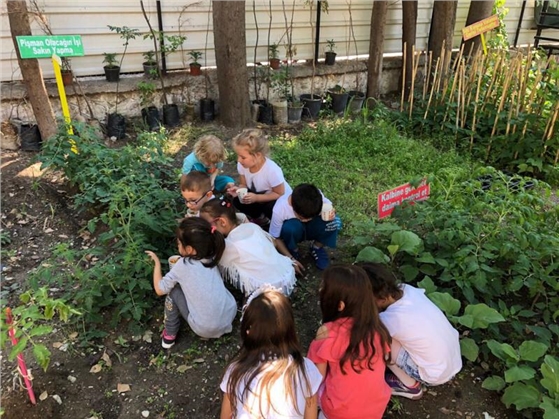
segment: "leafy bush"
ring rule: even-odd
[[[78,127],[79,135],[68,136],[64,131],[45,144],[40,159],[45,167],[62,170],[70,182],[78,187],[79,191],[73,198],[77,211],[94,208],[96,215],[87,222],[88,232],[97,234],[94,247],[83,249],[75,249],[66,244],[59,244],[54,252],[53,260],[46,263],[33,275],[32,283],[58,284],[65,291],[65,296],[73,301],[84,312],[83,321],[90,326],[104,321],[104,308],[115,307],[112,318],[113,325],[121,319],[132,320],[132,326],[149,319],[152,313],[153,295],[151,280],[151,267],[144,255],[145,248],[170,254],[174,226],[179,215],[177,209],[177,175],[170,158],[164,154],[161,146],[166,137],[164,132],[139,134],[136,144],[130,144],[118,149],[107,148],[85,127]],[[100,331],[90,330],[92,337]],[[73,145],[77,146],[78,153],[72,151]]]
[[[539,407],[545,411],[545,418],[555,418],[559,408],[558,366],[559,304],[559,208],[548,204],[549,188],[544,183],[522,178],[512,178],[491,168],[483,168],[473,173],[462,170],[442,170],[432,183],[430,200],[424,202],[396,207],[391,221],[376,223],[372,221],[357,224],[361,232],[354,242],[363,247],[356,259],[390,264],[407,282],[417,282],[460,330],[469,330],[461,340],[462,354],[472,362],[480,355],[490,362],[495,374],[484,381],[483,387],[504,392],[502,400],[508,406],[514,404],[518,410]],[[458,317],[462,304],[465,312]]]
[[[382,119],[384,108],[379,105],[374,112],[366,109],[363,117],[356,120],[340,119],[319,122],[314,126],[306,127],[298,137],[276,138],[271,140],[273,158],[283,169],[286,178],[292,187],[304,182],[313,182],[332,201],[343,220],[365,220],[371,217],[376,211],[378,193],[405,183],[415,178],[421,178],[443,168],[460,168],[471,170],[469,161],[452,151],[443,151],[425,142],[418,142],[401,135],[394,126]],[[351,225],[349,231],[344,229],[345,233],[351,233]]]

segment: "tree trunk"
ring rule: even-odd
[[[412,63],[413,47],[416,43],[416,29],[418,10],[418,4],[417,0],[402,0],[402,12],[403,16],[402,29],[403,33],[402,38],[402,52],[406,54],[405,77],[405,98],[409,96],[411,85],[413,68]],[[404,42],[406,46],[404,51]]]
[[[216,58],[221,120],[224,125],[230,127],[243,127],[251,121],[246,50],[245,15],[245,0],[221,1],[213,0],[213,9],[214,42]]]
[[[370,36],[369,57],[368,62],[367,97],[378,99],[380,95],[382,75],[383,55],[383,48],[385,33],[385,24],[389,1],[374,1],[373,6],[371,20]]]
[[[470,4],[467,20],[465,25],[467,26],[477,22],[491,16],[493,10],[494,0],[482,0],[477,1],[472,1]],[[464,54],[470,56],[474,56],[477,51],[481,45],[481,36],[477,36],[465,42],[464,49]]]
[[[441,55],[443,43],[448,54],[445,53],[445,61],[447,64],[450,60],[450,53],[452,49],[453,41],[453,37],[456,19],[457,1],[438,0],[434,2],[428,44],[428,50],[433,52],[432,53],[434,63]]]
[[[51,105],[42,75],[42,72],[37,59],[21,59],[17,42],[16,36],[27,36],[32,35],[26,2],[19,0],[7,0],[7,8],[11,33],[24,83],[26,87],[27,92],[41,136],[45,140],[57,133],[57,126],[54,112]]]

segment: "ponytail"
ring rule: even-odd
[[[225,247],[225,237],[205,220],[199,217],[190,217],[182,219],[176,231],[177,238],[185,248],[189,246],[196,250],[196,254],[189,257],[190,259],[197,260],[210,259],[210,262],[201,262],[204,266],[210,268],[217,265],[223,254]]]

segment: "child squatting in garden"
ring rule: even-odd
[[[208,201],[214,198],[213,190],[212,189],[210,176],[206,173],[197,171],[193,171],[185,175],[182,176],[180,185],[181,189],[181,195],[183,196],[187,209],[186,217],[199,215],[200,208]]]
[[[226,191],[234,198],[234,204],[237,209],[245,214],[255,222],[266,228],[272,215],[272,210],[276,201],[285,194],[291,194],[291,188],[285,180],[282,169],[272,160],[267,157],[269,150],[268,139],[260,129],[246,129],[232,139],[233,148],[238,157],[237,169],[240,177],[238,186],[232,186]],[[247,188],[248,192],[240,200],[237,191],[242,188]]]
[[[352,265],[332,265],[323,272],[319,295],[323,323],[311,344],[307,355],[316,365],[324,377],[324,381],[319,400],[323,415],[328,419],[381,419],[390,399],[391,391],[385,380],[385,366],[389,356],[390,335],[380,320],[375,304],[371,297],[372,289],[366,274],[362,268]]]
[[[227,157],[227,152],[221,140],[214,135],[204,135],[197,140],[194,146],[194,150],[184,159],[182,169],[182,178],[186,175],[193,171],[197,171],[210,174],[212,188],[218,192],[223,192],[229,187],[234,185],[234,180],[230,176],[218,175],[222,168]]]
[[[232,323],[237,311],[236,301],[232,295],[225,287],[217,266],[225,247],[225,240],[222,234],[213,227],[206,221],[198,217],[182,219],[177,229],[177,242],[180,259],[163,278],[160,259],[151,251],[145,251],[155,263],[153,274],[153,285],[157,295],[167,295],[165,302],[165,328],[163,334],[162,345],[166,350],[174,345],[180,326],[180,320],[181,316],[187,321],[193,332],[204,338],[217,338],[232,331]]]
[[[292,308],[288,298],[278,290],[264,287],[250,296],[243,310],[240,329],[242,345],[239,353],[226,370],[220,387],[224,394],[220,419],[243,418],[259,418],[278,419],[282,418],[303,419],[317,419],[317,395],[322,379],[322,375],[311,361],[303,356],[296,332]]]
[[[295,259],[300,260],[298,244],[306,239],[312,241],[311,248],[311,253],[319,270],[325,269],[330,263],[329,257],[323,246],[336,248],[338,232],[341,228],[341,220],[337,217],[330,201],[324,197],[316,186],[304,183],[297,186],[291,194],[287,194],[279,198],[274,207],[269,232],[278,242],[278,249],[285,254],[282,248],[286,248]],[[322,211],[324,207],[329,207],[329,211]]]
[[[462,363],[458,332],[454,329],[442,311],[425,295],[425,291],[406,284],[399,284],[393,273],[381,264],[371,263],[359,264],[366,272],[371,283],[374,299],[380,313],[380,318],[392,336],[391,353],[391,362],[387,365],[391,372],[387,372],[386,379],[392,390],[392,395],[400,396],[412,399],[419,399],[422,395],[421,383],[431,386],[443,384],[452,379],[462,368]]]
[[[241,223],[232,204],[227,197],[208,201],[201,209],[200,216],[216,227],[226,238],[226,247],[219,264],[224,279],[228,281],[248,295],[265,284],[269,284],[281,290],[286,295],[290,294],[296,282],[296,269],[301,273],[302,265],[298,262],[293,260],[288,251],[284,250],[285,254],[279,253],[275,246],[275,241],[270,235],[257,225],[253,223]]]

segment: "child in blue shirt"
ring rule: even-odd
[[[192,171],[198,171],[206,173],[210,175],[213,187],[218,192],[223,192],[229,187],[234,185],[234,179],[228,176],[218,175],[223,166],[223,162],[227,157],[227,153],[221,140],[217,137],[213,135],[204,135],[198,139],[194,146],[194,150],[183,161],[182,173],[183,177]]]

